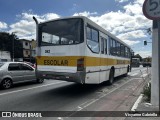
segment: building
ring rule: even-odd
[[[29,41],[31,40],[21,39],[19,40],[22,42],[23,50],[23,61],[25,61],[35,63],[35,59],[36,51],[35,52],[36,46],[36,41],[35,40]]]
[[[4,62],[11,61],[11,59],[10,52],[8,51],[0,51],[0,62]]]

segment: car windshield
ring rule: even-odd
[[[5,63],[0,63],[0,69],[4,64]]]

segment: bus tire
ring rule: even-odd
[[[110,72],[109,76],[109,80],[107,81],[109,85],[112,85],[114,80],[114,69],[111,69]]]
[[[44,79],[40,79],[40,78],[35,81],[38,83],[43,83],[44,81]]]
[[[125,77],[129,76],[128,75],[129,69],[129,65],[127,68],[127,72],[124,74],[122,75]]]

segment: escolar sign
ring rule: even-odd
[[[44,60],[44,65],[49,65],[62,66],[68,66],[68,60]]]
[[[159,20],[160,18],[160,0],[145,0],[144,4],[143,5],[143,12],[145,16],[149,19],[154,20]]]

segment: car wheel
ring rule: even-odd
[[[12,80],[10,79],[4,79],[1,84],[1,86],[3,89],[7,89],[11,87],[12,85]]]
[[[44,79],[37,79],[37,83],[43,83],[44,81]]]
[[[112,68],[110,71],[108,83],[110,85],[112,85],[114,80],[114,70]]]

